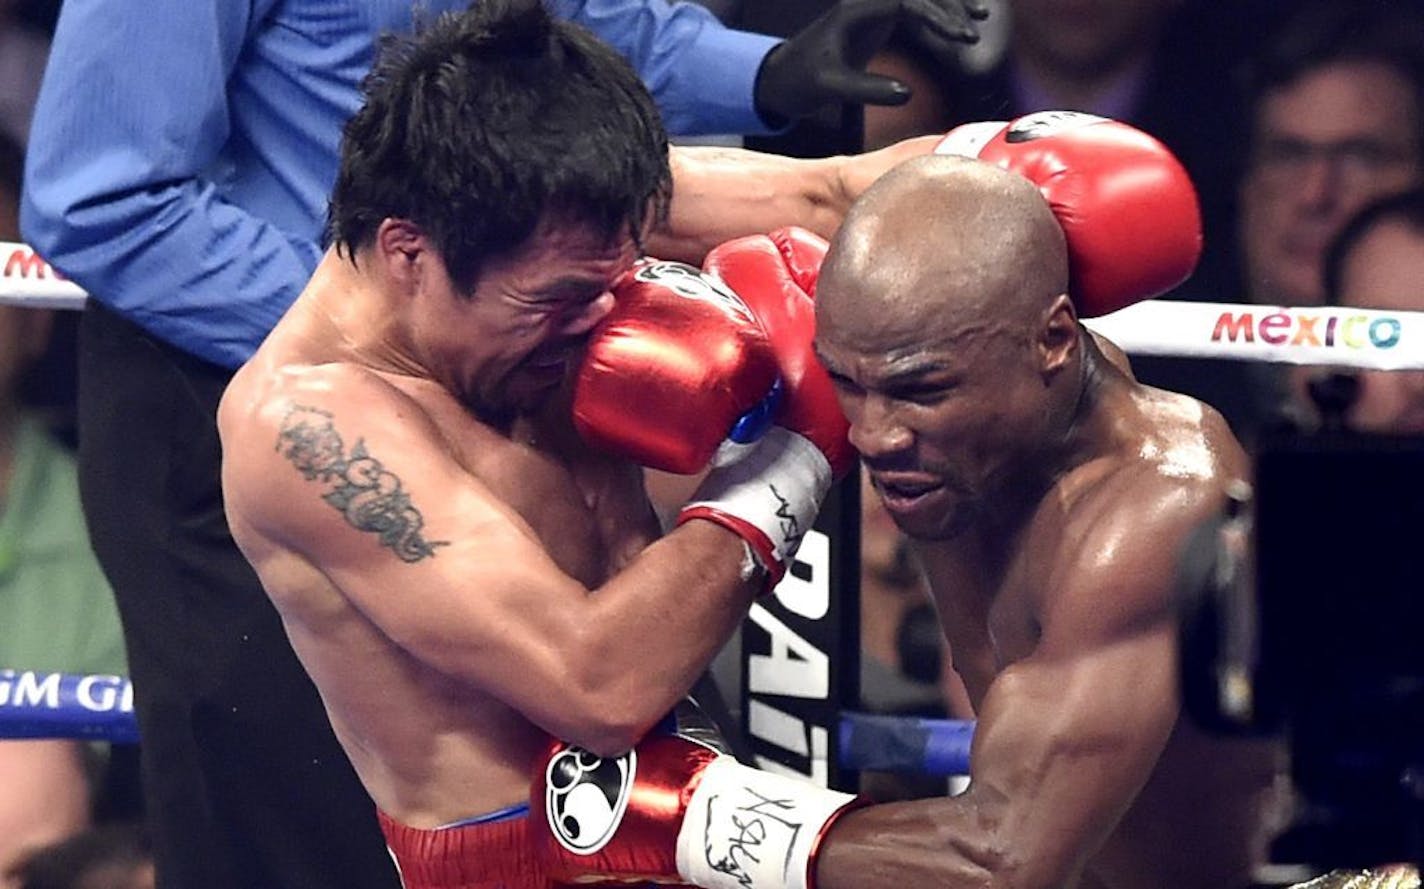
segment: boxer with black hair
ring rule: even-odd
[[[851,465],[844,420],[824,378],[808,384],[812,317],[796,257],[733,289],[691,265],[639,257],[642,247],[697,261],[715,240],[802,219],[833,228],[856,191],[901,157],[897,152],[806,162],[729,149],[672,153],[652,99],[625,61],[581,27],[554,19],[535,0],[485,0],[469,13],[443,16],[414,38],[392,42],[366,82],[367,100],[347,125],[328,224],[330,246],[304,291],[226,388],[218,412],[226,521],[272,602],[378,817],[406,887],[547,888],[555,879],[529,833],[530,772],[555,735],[602,755],[626,751],[681,700],[760,594],[784,572],[835,476]],[[718,458],[674,529],[662,537],[638,465],[696,468]]]

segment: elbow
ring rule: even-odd
[[[1051,836],[1035,836],[1033,830],[1026,830],[1018,804],[986,787],[971,786],[970,790],[955,799],[956,808],[968,809],[969,818],[951,819],[925,825],[940,840],[936,847],[942,861],[956,862],[955,883],[987,889],[1055,889],[1072,884],[1082,871],[1071,849]]]
[[[667,690],[659,686],[656,678],[633,669],[609,670],[607,659],[593,659],[581,666],[579,661],[568,661],[560,704],[563,712],[556,717],[564,726],[562,737],[601,756],[620,755],[637,744],[666,714],[678,696],[669,701]]]
[[[608,757],[620,755],[636,745],[657,723],[665,713],[665,708],[649,706],[610,691],[582,691],[562,718],[566,724],[562,737],[602,757]]]
[[[19,227],[21,239],[38,253],[55,265],[55,256],[60,255],[63,245],[62,228],[58,223],[57,215],[47,211],[35,194],[36,189],[28,183],[22,192],[19,209]]]
[[[22,241],[63,274],[73,276],[85,270],[76,267],[77,256],[89,245],[105,240],[111,234],[82,228],[74,222],[75,208],[72,201],[63,199],[50,188],[27,179],[19,204],[19,230]]]

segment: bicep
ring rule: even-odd
[[[559,570],[520,518],[457,462],[426,418],[401,412],[317,401],[285,410],[282,417],[240,442],[225,463],[242,467],[227,473],[229,506],[266,541],[276,566],[285,554],[297,557],[326,578],[350,604],[402,650],[433,669],[480,688],[520,709],[528,689],[554,685],[563,666],[551,641],[567,637],[574,603],[588,595],[585,587]],[[399,422],[371,422],[369,416],[402,417]],[[272,591],[279,604],[289,592],[279,589]]]
[[[1034,611],[1041,634],[1031,653],[998,673],[980,707],[971,782],[1003,790],[1014,802],[1012,816],[1022,827],[1009,835],[1022,836],[1038,848],[1032,857],[1080,868],[1112,831],[1150,776],[1167,743],[1178,717],[1177,639],[1173,586],[1176,545],[1202,504],[1198,490],[1156,482],[1129,485],[1099,503],[1068,547],[1074,553],[1052,577]]]
[[[980,708],[972,754],[971,792],[1009,800],[1004,831],[1030,866],[1064,874],[1078,871],[1106,838],[1145,783],[1165,745],[1177,715],[1173,626],[1166,619],[1111,640],[1049,652],[1043,649],[1003,670],[990,686]]]

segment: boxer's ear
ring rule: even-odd
[[[413,293],[425,286],[434,270],[444,271],[437,251],[421,226],[410,220],[389,216],[381,221],[374,236],[373,253],[383,272],[403,292]]]
[[[1055,297],[1043,314],[1036,345],[1040,360],[1040,366],[1045,377],[1051,377],[1066,366],[1078,349],[1081,330],[1073,303],[1065,293]]]
[[[375,248],[396,275],[400,275],[402,266],[414,264],[419,259],[420,255],[429,249],[429,242],[420,226],[409,220],[389,216],[381,222],[375,234]]]

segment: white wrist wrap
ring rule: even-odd
[[[708,889],[808,889],[810,862],[822,835],[832,818],[856,799],[852,795],[829,790],[810,783],[743,766],[730,756],[722,756],[705,767],[689,802],[677,837],[677,871],[684,881]]]
[[[935,148],[933,153],[937,155],[950,155],[977,158],[986,144],[1008,127],[1005,121],[983,121],[963,124],[953,129]]]
[[[773,426],[741,460],[712,469],[683,509],[684,513],[706,510],[735,517],[764,535],[770,546],[770,557],[779,565],[785,565],[794,554],[806,532],[810,530],[822,503],[832,484],[832,471],[824,453],[806,438],[782,427]]]

